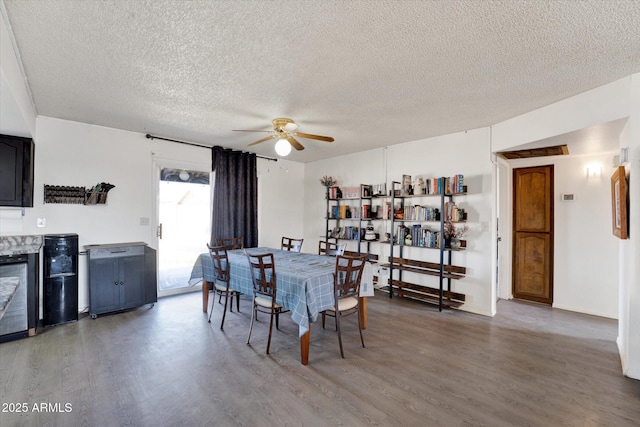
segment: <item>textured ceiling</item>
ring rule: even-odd
[[[200,143],[254,151],[261,155],[274,156],[272,140],[250,148],[246,146],[263,134],[232,132],[232,129],[270,129],[273,117],[289,117],[299,123],[301,132],[334,136],[334,144],[300,138],[307,150],[290,154],[289,160],[306,162],[369,149],[487,126],[640,71],[640,1],[318,1],[166,1],[118,0],[112,1],[4,0],[4,5],[38,114]]]

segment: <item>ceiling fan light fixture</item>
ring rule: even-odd
[[[275,146],[275,150],[278,155],[282,156],[286,156],[290,153],[292,149],[291,145],[288,140],[284,139],[285,138],[281,138],[276,142]]]
[[[286,124],[285,124],[283,128],[285,132],[292,132],[296,130],[299,126],[299,125],[294,122],[290,122]]]

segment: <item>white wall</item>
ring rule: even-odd
[[[470,194],[456,199],[457,204],[467,209],[469,216],[468,223],[470,230],[467,236],[468,246],[466,251],[453,254],[453,264],[467,267],[467,275],[464,279],[452,282],[452,290],[465,294],[467,299],[461,309],[486,315],[492,315],[492,240],[490,228],[494,203],[492,193],[492,167],[490,159],[488,128],[411,142],[307,164],[305,175],[305,239],[313,239],[316,246],[319,238],[324,235],[326,205],[324,190],[318,180],[324,175],[332,175],[338,179],[338,185],[347,187],[386,182],[389,189],[391,180],[400,181],[405,174],[427,178],[463,174]],[[438,262],[439,252],[431,249],[405,247],[404,257]],[[409,278],[412,282],[438,287],[437,278],[422,275]],[[371,252],[378,253],[383,261],[389,256],[388,245],[372,243]],[[380,225],[376,222],[379,232],[389,231],[390,224]],[[351,242],[347,249],[355,250],[355,243]]]
[[[629,377],[640,379],[640,281],[638,277],[640,270],[640,239],[637,234],[640,227],[640,74],[634,74],[631,78],[629,98],[630,98],[629,114],[630,118],[621,138],[620,147],[629,147],[629,162],[626,166],[626,170],[629,181],[629,202],[630,206],[629,217],[629,240],[618,240],[621,255],[619,265],[620,301],[620,311],[618,345],[621,356],[623,371]]]
[[[258,159],[258,190],[259,246],[280,248],[282,236],[298,238],[303,237],[304,181],[304,164],[281,159],[276,162],[262,159]],[[303,245],[303,251],[313,252],[313,242],[305,241]]]

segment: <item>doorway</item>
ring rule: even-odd
[[[535,167],[513,169],[513,273],[512,289],[514,298],[538,302],[551,305],[553,300],[553,165]]]
[[[189,283],[192,268],[199,255],[206,251],[206,244],[210,239],[211,198],[210,179],[210,172],[195,170],[179,169],[161,166],[158,187],[158,296],[165,296],[200,290],[200,284],[193,286]]]

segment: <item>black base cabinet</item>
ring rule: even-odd
[[[141,242],[99,245],[90,245],[86,246],[89,262],[89,282],[90,304],[89,313],[94,320],[98,315],[131,309],[147,304],[156,304],[157,298],[156,251]]]

